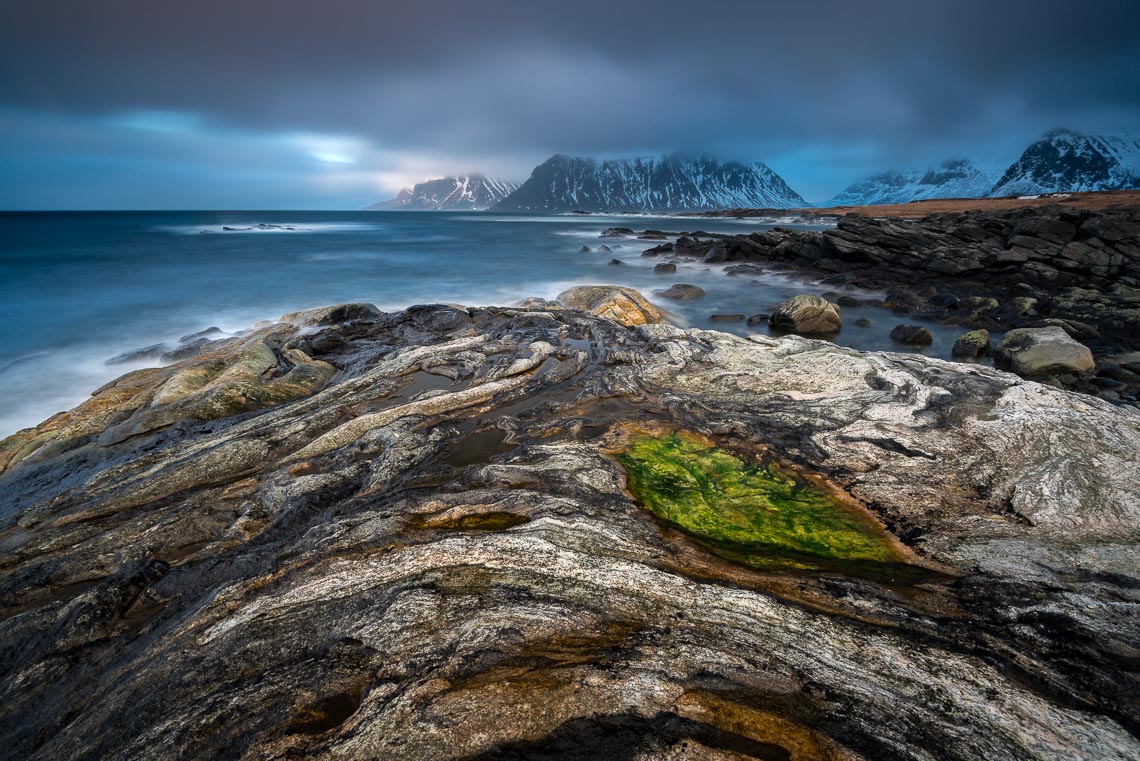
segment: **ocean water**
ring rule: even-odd
[[[554,216],[489,213],[337,212],[97,212],[90,213],[0,213],[0,437],[79,404],[100,385],[147,362],[108,365],[107,360],[125,351],[177,338],[213,326],[232,333],[289,311],[348,301],[367,301],[387,311],[434,301],[475,305],[507,305],[532,296],[551,298],[572,285],[614,283],[636,287],[672,314],[678,324],[744,333],[768,329],[708,320],[713,313],[768,313],[782,300],[798,293],[821,293],[829,287],[796,281],[776,274],[729,277],[720,265],[680,264],[675,275],[654,275],[652,267],[662,259],[639,255],[655,243],[633,239],[599,240],[601,230],[614,226],[675,231],[747,232],[766,227],[756,221],[607,216]],[[845,327],[834,341],[855,348],[909,350],[890,342],[886,333],[903,319],[879,308],[843,309]],[[674,283],[693,283],[708,291],[703,299],[677,302],[654,294]],[[923,353],[946,357],[958,331],[931,326],[936,342]],[[603,242],[615,249],[610,253],[580,253],[583,244],[595,250]],[[874,320],[873,328],[856,328],[852,322],[862,315]]]

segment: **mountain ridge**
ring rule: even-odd
[[[841,193],[819,204],[823,207],[897,204],[936,198],[977,198],[986,196],[994,184],[994,174],[986,171],[967,159],[951,159],[925,169],[894,169],[869,176],[850,185]]]
[[[1133,135],[1107,134],[1095,135],[1060,128],[1051,130],[1024,150],[1020,157],[1009,166],[991,190],[990,196],[1026,195],[1056,192],[1071,192],[1140,189],[1140,137]]]
[[[445,211],[486,210],[519,188],[518,182],[506,181],[480,174],[450,176],[425,181],[404,189],[394,198],[367,206],[365,210]]]
[[[556,153],[537,166],[519,189],[492,208],[497,211],[535,211],[562,212],[579,210],[596,212],[639,211],[697,211],[752,206],[790,208],[810,205],[777,174],[763,163],[724,162],[705,155],[668,154],[660,157],[646,157],[600,161]]]

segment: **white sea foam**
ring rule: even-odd
[[[223,234],[227,235],[248,234],[285,234],[289,233],[306,234],[336,232],[383,231],[387,226],[381,223],[321,223],[299,222],[276,222],[272,223],[237,223],[202,225],[179,225],[157,226],[156,230],[188,235],[207,234]]]

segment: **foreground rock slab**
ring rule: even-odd
[[[1136,758],[1140,504],[1140,415],[994,370],[909,355],[866,354],[799,337],[746,339],[655,324],[632,327],[576,309],[466,309],[429,305],[394,314],[334,310],[266,328],[168,368],[126,376],[66,417],[5,441],[0,479],[0,748],[18,758],[482,758],[567,757],[693,758],[1124,759]],[[709,467],[745,468],[763,461],[858,513],[892,559],[774,565],[735,562],[733,546],[717,546],[655,516],[633,498],[624,454],[634,441],[676,435],[716,452]],[[241,384],[272,358],[261,384],[315,363],[330,375],[205,416],[179,398],[155,405],[172,380],[236,367]],[[771,480],[757,468],[743,481],[747,494]],[[811,524],[791,546],[812,558]],[[788,475],[770,482],[794,498]],[[686,505],[683,488],[667,504]]]

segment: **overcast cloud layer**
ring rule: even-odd
[[[802,2],[776,5],[756,2],[580,2],[549,9],[537,2],[392,3],[355,0],[166,3],[137,0],[69,1],[5,2],[0,17],[0,208],[356,208],[393,193],[403,185],[442,173],[485,171],[523,180],[533,165],[553,152],[608,157],[691,150],[766,161],[807,198],[820,201],[868,172],[966,156],[1007,164],[1027,143],[1055,125],[1096,132],[1140,127],[1140,1]]]

